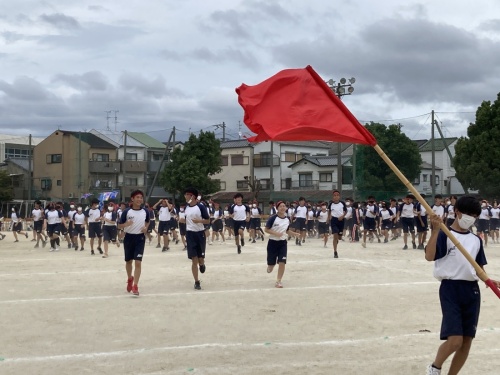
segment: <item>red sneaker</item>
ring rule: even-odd
[[[133,285],[132,290],[133,295],[138,296],[139,296],[139,292],[138,287],[135,283],[135,285]]]
[[[131,292],[133,288],[133,282],[134,278],[132,275],[129,279],[128,277],[127,286],[127,292]]]

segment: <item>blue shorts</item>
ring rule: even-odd
[[[427,216],[421,216],[420,218],[416,217],[415,222],[417,230],[418,233],[427,232],[428,230],[428,223]],[[422,226],[421,222],[420,224],[420,219],[422,220],[422,221],[424,225]]]
[[[205,231],[197,231],[199,232],[191,231],[187,231],[186,235],[187,249],[187,254],[189,259],[196,258],[205,258],[206,240]]]
[[[126,262],[134,260],[142,261],[144,252],[145,244],[145,234],[132,234],[126,233],[124,239],[123,243],[124,247],[125,260]]]
[[[90,239],[97,237],[99,238],[103,236],[102,235],[101,223],[89,223],[88,228],[88,234]]]
[[[233,228],[235,236],[237,236],[239,235],[238,232],[240,229],[244,231],[246,228],[246,221],[244,220],[241,221],[233,220]]]
[[[375,218],[366,217],[364,218],[363,227],[364,231],[375,231],[376,229],[376,225]]]
[[[104,225],[103,228],[103,240],[106,241],[110,242],[108,241],[116,242],[117,233],[117,229],[116,225]]]
[[[306,219],[304,218],[296,218],[295,222],[296,228],[297,230],[302,231],[306,231],[307,229],[306,223]]]
[[[170,221],[159,221],[158,230],[158,235],[167,235],[170,229]]]
[[[477,226],[477,232],[489,233],[489,220],[485,219],[479,219],[478,218],[476,228]]]
[[[340,220],[336,217],[331,217],[331,221],[330,224],[332,232],[332,234],[337,234],[341,235],[343,234],[344,226],[344,220]]]
[[[55,223],[57,224],[47,224],[47,233],[48,237],[52,237],[54,234],[58,236],[60,235],[60,223]]]
[[[439,292],[441,307],[443,315],[440,336],[440,340],[445,340],[450,336],[466,336],[474,338],[476,333],[480,309],[480,304],[481,300],[480,289],[477,281],[453,280],[442,280]]]
[[[322,235],[330,233],[329,232],[328,227],[328,223],[326,222],[319,222],[318,225],[318,234]]]
[[[254,229],[254,230],[261,227],[261,218],[251,218],[250,221],[250,229]]]
[[[33,226],[33,230],[37,233],[42,233],[43,229],[43,220],[37,220],[39,221],[34,221]]]
[[[389,230],[392,229],[392,220],[390,219],[384,219],[386,220],[382,220],[382,222],[381,229],[385,230]]]
[[[412,218],[402,217],[401,220],[402,227],[403,229],[403,233],[409,233],[407,232],[414,233],[415,229],[414,228],[414,218]]]
[[[278,263],[286,263],[287,253],[287,240],[269,240],[267,247],[267,265],[275,265]]]

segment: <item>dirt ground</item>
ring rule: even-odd
[[[169,252],[163,253],[153,245],[146,245],[139,299],[127,294],[122,248],[110,247],[110,257],[91,256],[88,243],[84,252],[64,248],[55,253],[33,248],[34,243],[23,238],[15,244],[11,232],[7,237],[0,242],[0,317],[1,323],[0,374],[236,374],[240,375],[267,374],[424,374],[426,365],[432,361],[439,344],[440,310],[438,295],[439,284],[432,276],[433,264],[425,261],[422,250],[402,250],[402,239],[383,244],[371,243],[364,249],[357,243],[341,242],[339,249],[340,259],[333,259],[331,244],[325,249],[319,239],[310,239],[300,248],[291,240],[283,289],[274,288],[277,268],[272,275],[266,273],[266,241],[244,246],[242,254],[238,255],[233,241],[207,246],[207,271],[202,277],[202,291],[194,291],[189,262],[181,244],[172,246]],[[474,341],[470,357],[462,373],[499,375],[500,371],[499,323],[500,301],[492,292],[482,287],[482,309],[477,337]],[[485,249],[489,265],[485,269],[492,278],[500,278],[500,245],[493,244]]]

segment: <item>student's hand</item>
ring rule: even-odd
[[[434,213],[433,213],[429,215],[429,218],[434,229],[439,227],[442,222],[443,224],[442,218]]]
[[[490,279],[496,287],[500,289],[500,281],[495,280],[491,279]],[[489,287],[486,283],[486,288],[490,288]]]

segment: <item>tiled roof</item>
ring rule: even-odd
[[[89,132],[82,132],[68,131],[60,130],[65,134],[70,134],[84,142],[95,148],[113,149],[117,148],[114,145],[99,137]]]
[[[6,161],[14,164],[27,171],[29,170],[29,159],[27,158],[7,158]],[[33,170],[33,161],[31,167]]]
[[[239,140],[235,140],[225,141],[220,143],[220,148],[223,149],[234,148],[253,147],[253,144],[252,144],[245,139],[241,139]]]
[[[422,162],[421,167],[421,169],[432,169],[432,164],[426,162]],[[440,168],[436,166],[435,165],[435,170],[442,170],[442,168]]]
[[[449,146],[457,140],[458,138],[454,137],[452,138],[444,138],[444,143],[442,138],[436,138],[434,141],[434,145],[435,151],[441,151],[445,150],[445,143],[448,147]],[[422,152],[428,152],[432,151],[432,140],[429,140],[421,146],[420,147],[419,151]]]
[[[142,143],[147,147],[150,148],[155,148],[164,149],[165,145],[161,142],[152,137],[145,133],[135,132],[127,132],[128,136],[129,136]]]
[[[278,143],[284,145],[289,145],[303,147],[312,147],[328,149],[332,148],[332,145],[336,144],[334,142],[314,141],[277,141],[274,143]]]
[[[306,155],[300,160],[290,165],[289,168],[294,166],[302,162],[307,161],[318,166],[337,166],[337,156],[314,156]],[[351,156],[341,156],[341,161],[343,165],[351,159]]]
[[[94,129],[89,132],[106,141],[110,142],[114,142],[118,146],[116,147],[124,146],[124,133],[122,132],[105,131],[101,132]],[[127,146],[133,147],[144,148],[144,144],[131,137],[127,137]]]
[[[418,148],[419,146],[419,148],[429,140],[425,139],[421,139],[419,140],[413,140],[414,144],[415,142]]]

